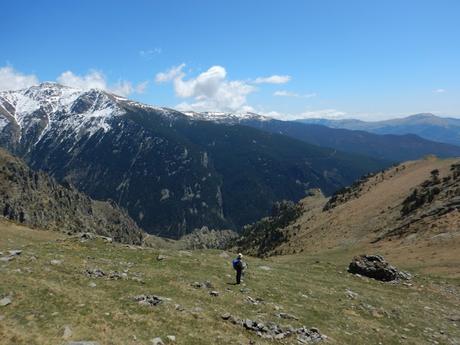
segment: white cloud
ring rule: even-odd
[[[292,92],[284,90],[278,90],[273,93],[274,96],[285,97],[304,98],[311,98],[317,96],[317,94],[316,93],[302,94]]]
[[[34,75],[26,75],[17,71],[12,67],[10,66],[0,67],[0,91],[9,90],[17,90],[27,88],[34,85],[37,85],[39,82],[38,78]]]
[[[435,93],[445,93],[446,91],[446,90],[442,88],[439,88],[432,91]]]
[[[259,84],[265,84],[263,83],[270,84],[283,84],[288,82],[291,80],[291,76],[287,75],[271,75],[273,76],[265,77],[259,77],[254,80],[254,83]]]
[[[288,82],[291,80],[291,76],[287,75],[271,75],[273,76],[265,77],[259,77],[254,80],[254,83],[259,84],[267,83],[268,84],[283,84]]]
[[[57,82],[70,87],[84,90],[95,89],[99,89],[113,93],[125,97],[135,92],[142,93],[147,85],[147,82],[143,82],[135,86],[129,81],[122,80],[112,85],[109,85],[103,73],[95,70],[81,76],[75,74],[71,71],[64,72],[57,78]]]
[[[135,86],[135,92],[139,94],[140,94],[144,93],[149,83],[149,81],[145,81],[140,83]]]
[[[324,109],[320,110],[308,111],[302,113],[298,115],[297,119],[308,118],[320,118],[333,119],[337,119],[344,118],[347,113],[334,109]]]
[[[139,52],[139,56],[144,59],[146,60],[150,60],[156,55],[158,55],[162,53],[162,48],[156,47],[156,48],[144,50],[140,50]]]
[[[161,83],[170,81],[175,79],[176,78],[185,76],[184,72],[181,70],[185,67],[185,63],[180,64],[180,65],[173,67],[168,70],[164,72],[161,72],[156,75],[155,80],[157,83]]]
[[[235,80],[232,81],[227,79],[227,73],[224,67],[220,66],[212,66],[207,71],[203,72],[196,77],[184,80],[186,74],[182,71],[186,64],[182,64],[156,75],[155,80],[159,83],[172,81],[176,96],[180,98],[190,98],[191,102],[187,101],[179,104],[177,108],[181,110],[210,111],[250,111],[253,109],[247,103],[247,96],[256,90],[255,87],[243,81]]]

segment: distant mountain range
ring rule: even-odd
[[[340,120],[318,119],[303,119],[298,121],[304,123],[324,125],[333,128],[338,128],[354,130],[360,130],[380,134],[393,134],[397,135],[414,134],[426,139],[438,142],[446,143],[460,146],[460,119],[439,117],[429,113],[422,113],[403,118],[394,119],[374,122],[368,122],[352,119]]]
[[[322,119],[316,124],[304,123],[293,121],[282,121],[252,113],[239,114],[225,113],[207,113],[185,112],[191,118],[221,123],[245,125],[271,133],[281,134],[315,145],[332,148],[343,151],[371,157],[392,162],[399,162],[418,159],[428,155],[435,155],[439,157],[460,157],[460,147],[453,145],[436,142],[425,139],[413,134],[396,135],[392,134],[379,135],[362,130],[353,130],[327,127],[329,126],[321,124]]]
[[[319,188],[327,195],[347,185],[359,176],[388,166],[389,161],[319,147],[283,135],[271,133],[246,126],[208,121],[170,109],[148,106],[99,90],[82,91],[53,83],[45,83],[24,90],[0,92],[0,145],[26,160],[33,169],[44,170],[61,182],[68,182],[81,191],[98,200],[112,200],[127,210],[130,215],[146,232],[176,238],[204,225],[214,228],[228,228],[237,229],[268,214],[274,202],[282,199],[299,200],[309,188]]]

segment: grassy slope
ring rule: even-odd
[[[242,329],[220,319],[220,313],[229,312],[236,316],[298,326],[302,324],[318,328],[329,337],[328,344],[431,344],[435,339],[441,344],[449,344],[449,339],[460,341],[459,325],[447,319],[460,310],[459,291],[460,280],[422,276],[416,278],[413,286],[383,284],[376,281],[355,277],[345,272],[352,253],[343,252],[330,252],[312,256],[304,255],[277,257],[264,260],[248,258],[250,269],[245,293],[231,283],[233,274],[228,258],[223,258],[215,251],[180,252],[171,250],[162,254],[169,256],[164,261],[157,261],[158,249],[137,249],[97,241],[81,243],[71,239],[62,240],[62,234],[33,230],[0,222],[0,251],[11,249],[23,249],[22,255],[10,263],[0,263],[0,295],[13,294],[13,304],[0,308],[0,344],[61,344],[64,326],[69,325],[73,332],[70,340],[96,340],[103,344],[149,344],[149,340],[157,336],[176,335],[178,344],[248,344],[251,339],[260,345],[269,343]],[[98,267],[106,271],[128,269],[129,278],[136,273],[145,281],[92,279],[85,276],[82,270]],[[129,296],[150,292],[173,300],[153,308],[143,307],[133,302]],[[211,297],[206,289],[191,288],[190,282],[210,280],[221,293],[220,297]],[[300,321],[281,321],[275,317],[277,305],[282,311],[298,316]],[[264,298],[265,304],[253,305],[245,301],[246,296]],[[355,300],[346,296],[347,287],[359,295]],[[52,259],[63,260],[62,265],[50,265]],[[186,309],[182,312],[175,310],[175,304],[180,304]],[[260,270],[259,265],[272,267],[270,271]],[[191,312],[194,307],[203,308],[202,312]],[[98,285],[93,288],[87,286],[92,280]]]

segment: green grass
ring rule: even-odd
[[[8,263],[0,263],[0,296],[12,294],[13,304],[0,308],[0,344],[66,344],[62,337],[65,325],[70,326],[73,334],[69,340],[93,340],[105,344],[150,344],[150,339],[175,334],[178,344],[248,344],[253,339],[257,344],[296,343],[294,339],[286,339],[282,342],[270,342],[219,318],[226,311],[238,317],[271,321],[286,325],[316,327],[329,338],[327,344],[436,344],[454,344],[460,341],[460,324],[447,320],[450,315],[459,314],[460,307],[459,280],[428,276],[416,276],[412,286],[386,284],[348,274],[345,269],[350,259],[350,253],[337,251],[314,256],[302,255],[278,257],[265,260],[248,258],[250,267],[245,282],[247,291],[240,291],[241,287],[233,285],[233,272],[229,258],[219,257],[220,251],[195,251],[190,254],[173,250],[160,252],[168,258],[160,262],[156,260],[159,250],[151,249],[133,249],[120,245],[94,241],[83,243],[73,240],[57,241],[39,237],[44,232],[28,231],[18,236],[0,227],[0,251],[21,248],[24,252],[17,259]],[[145,283],[129,280],[90,279],[83,273],[85,269],[96,267],[106,271],[127,271],[128,277],[139,275]],[[155,307],[144,307],[134,302],[131,297],[140,294],[153,294],[172,299]],[[195,289],[189,285],[195,281],[202,282],[209,279],[220,294],[219,298],[210,296],[207,289]],[[297,316],[299,321],[277,319],[275,314],[281,311]],[[247,296],[262,298],[265,302],[257,306],[246,302]],[[347,298],[346,288],[358,294],[356,299]],[[49,263],[54,259],[63,260],[62,265],[53,266]],[[271,267],[269,272],[258,268],[262,265]],[[176,310],[175,304],[183,305],[184,311]],[[93,289],[87,285],[91,282],[98,284]],[[203,308],[201,312],[192,312],[195,307]]]

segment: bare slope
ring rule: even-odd
[[[330,249],[341,248],[354,248],[358,252],[363,251],[389,253],[396,253],[395,261],[413,260],[422,266],[445,270],[460,275],[460,217],[458,197],[460,193],[460,181],[454,165],[459,161],[454,159],[441,160],[431,157],[423,160],[408,162],[372,176],[358,182],[329,199],[319,194],[301,200],[304,210],[298,219],[282,230],[283,238],[275,249],[271,250],[269,254],[281,254],[301,252],[319,252]],[[438,180],[433,183],[433,171]]]

